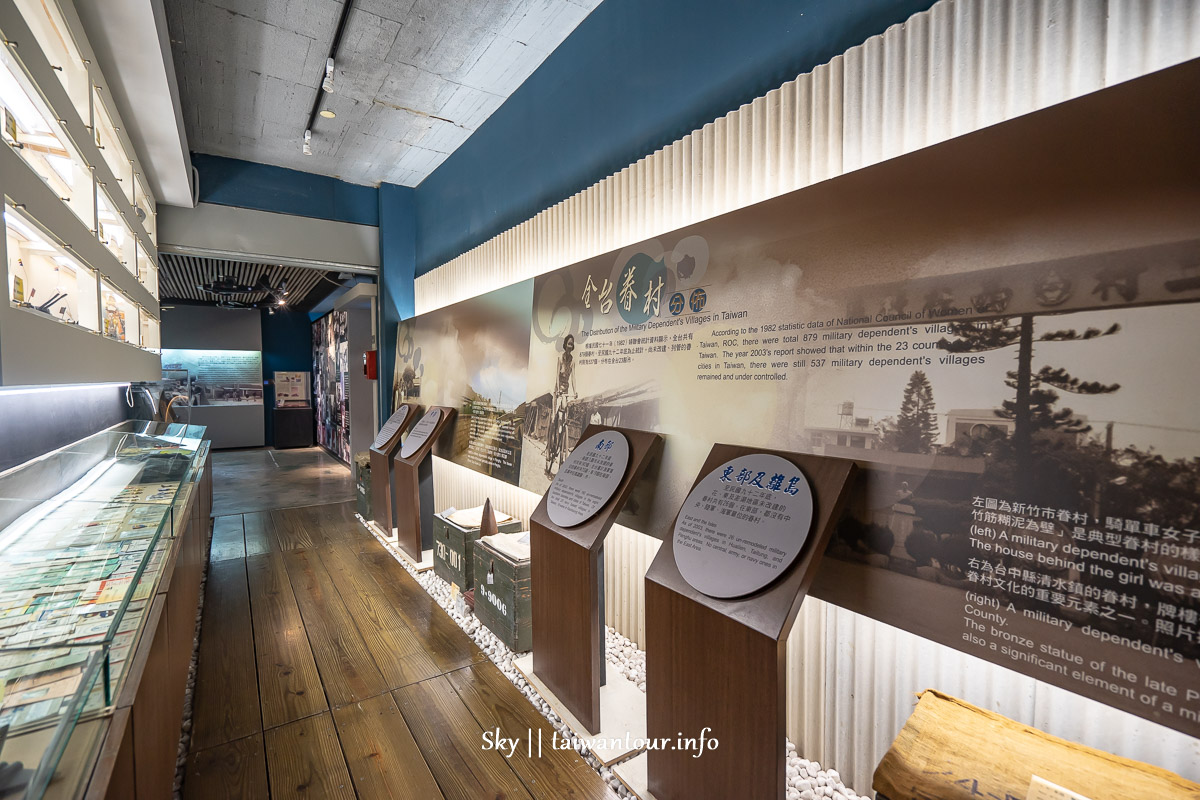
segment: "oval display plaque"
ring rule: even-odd
[[[402,405],[386,422],[380,430],[378,435],[372,446],[377,449],[381,448],[392,438],[405,422],[411,408],[407,405]]]
[[[606,430],[592,436],[577,445],[561,466],[547,493],[547,514],[554,524],[563,528],[574,527],[592,518],[611,498],[622,481],[629,462],[630,450],[627,438],[617,430]]]
[[[436,407],[428,411],[415,425],[402,445],[400,456],[405,459],[414,455],[430,436],[442,418],[442,411]]]
[[[791,462],[772,454],[753,454],[732,459],[702,478],[686,499],[677,518],[673,536],[674,555],[682,576],[694,589],[712,597],[727,599],[745,596],[766,587],[783,574],[800,553],[811,532],[814,507],[812,489],[805,475]]]

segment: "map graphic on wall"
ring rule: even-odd
[[[346,311],[334,311],[313,322],[313,371],[317,438],[318,443],[345,462],[350,462],[350,418],[348,335],[348,319]]]
[[[651,514],[639,529],[662,539],[714,441],[853,459],[863,466],[811,592],[823,599],[1188,733],[1200,735],[1200,663],[1200,374],[1194,368],[1200,317],[1200,186],[1193,179],[1200,157],[1183,142],[1157,143],[1110,162],[1101,181],[1070,135],[1055,149],[1020,126],[1039,124],[1035,114],[538,276],[532,282],[525,352],[506,344],[507,385],[526,387],[520,404],[509,394],[505,409],[521,443],[502,473],[532,492],[544,493],[587,423],[660,431],[666,440]],[[505,302],[504,341],[510,342],[529,281],[406,322],[396,374],[414,370],[422,392],[479,370],[484,361],[451,358],[462,339],[445,317]],[[444,388],[423,403],[447,402]]]

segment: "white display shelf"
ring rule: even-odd
[[[45,16],[49,13],[43,4],[11,0],[0,0],[0,35],[8,52],[19,63],[52,111],[72,145],[91,169],[98,189],[106,190],[113,210],[152,258],[157,260],[154,200],[139,182],[144,173],[126,133],[110,103],[110,93],[85,36],[76,12],[70,4],[54,4],[52,20]],[[76,86],[79,77],[68,79],[66,72],[79,72],[72,60],[78,56],[84,60],[88,78],[86,97],[88,112],[82,115],[83,104],[68,87]],[[43,53],[40,44],[48,40],[46,31],[64,23],[68,30],[55,38],[56,42],[69,41],[67,46],[55,47],[59,52]],[[104,124],[101,136],[95,135],[97,119]],[[142,216],[134,209],[134,202],[145,205]],[[34,27],[43,33],[41,37],[34,34]],[[136,260],[130,260],[131,268],[136,268]],[[73,62],[64,67],[59,61]],[[93,226],[92,236],[99,234]],[[153,312],[157,316],[156,298]]]
[[[55,319],[22,309],[14,308],[6,302],[0,304],[0,384],[6,386],[145,381],[156,381],[161,375],[159,354],[114,340],[76,326],[65,325]]]
[[[0,305],[0,386],[152,380],[160,375],[158,282],[154,200],[147,191],[134,151],[110,102],[109,93],[72,4],[45,4],[23,0],[0,0],[0,54],[8,65],[8,93],[32,122],[4,137],[12,141],[0,147],[0,183],[5,201],[46,238],[48,257],[71,267],[73,281],[45,274],[54,267],[44,258],[18,263],[8,258],[6,237],[0,282],[9,296]],[[36,300],[48,300],[64,290],[67,298],[55,302],[52,315],[13,302],[16,285],[9,269],[22,269],[22,283],[38,287]],[[16,145],[30,142],[47,150],[43,157]]]

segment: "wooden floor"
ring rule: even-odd
[[[505,798],[610,798],[612,792],[575,752],[548,748],[554,730],[409,574],[355,519],[350,502],[223,516],[215,520],[194,703],[193,734],[183,792],[185,800],[208,798],[411,798],[415,800]],[[484,746],[484,732],[497,730],[522,744],[510,758]],[[540,734],[547,745],[530,757],[526,743]]]
[[[348,467],[319,447],[279,450],[271,448],[219,451],[212,454],[213,476],[213,515],[217,516],[291,507],[352,501],[355,497],[354,476]]]

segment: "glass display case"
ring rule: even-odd
[[[52,779],[57,778],[68,796],[74,796],[87,778],[84,764],[65,764],[62,772],[58,768],[79,720],[96,716],[106,705],[102,678],[106,649],[104,645],[38,648],[31,650],[0,650],[0,797],[34,799],[42,796]],[[90,732],[93,746],[98,745],[99,728]]]
[[[162,379],[165,388],[179,394],[186,394],[192,406],[263,404],[263,387],[260,351],[171,349],[162,349]]]
[[[9,48],[0,48],[0,102],[2,106],[0,135],[72,210],[90,230],[93,226],[93,177],[90,169],[76,149],[59,122]]]
[[[150,316],[144,309],[140,309],[141,328],[140,345],[143,349],[157,353],[161,352],[160,339],[160,325],[159,321]]]
[[[122,193],[131,205],[135,202],[135,192],[132,162],[118,134],[118,127],[114,121],[113,115],[108,110],[104,93],[97,85],[94,89],[93,105],[95,142],[107,164],[118,182],[118,187],[108,187],[113,195]]]
[[[97,211],[97,235],[100,240],[131,274],[137,274],[137,262],[136,241],[127,222],[116,210],[115,206],[107,194],[107,188],[98,184],[96,193]]]
[[[138,309],[125,295],[101,278],[101,331],[105,337],[135,345],[139,344],[140,331]]]
[[[157,245],[156,214],[156,204],[153,196],[146,187],[144,177],[139,173],[135,173],[134,179],[135,183],[135,212],[139,212],[139,218],[144,229],[148,235],[152,244]]]
[[[4,211],[7,251],[9,300],[12,305],[94,332],[98,330],[98,283],[96,274],[57,244],[29,217],[6,204]]]
[[[63,86],[81,120],[88,124],[91,117],[90,107],[91,83],[88,67],[56,3],[48,3],[43,0],[15,0],[15,5],[29,27],[43,53],[55,71],[57,78]]]
[[[157,265],[139,240],[136,244],[137,262],[137,274],[140,281],[154,297],[157,301],[159,297],[158,286]]]
[[[78,729],[107,713],[124,680],[152,600],[161,589],[166,563],[187,516],[186,505],[208,453],[204,427],[130,421],[0,474],[0,797],[40,798],[52,777],[60,787],[86,778],[86,766],[101,741],[98,732]],[[62,759],[70,740],[73,756]]]

